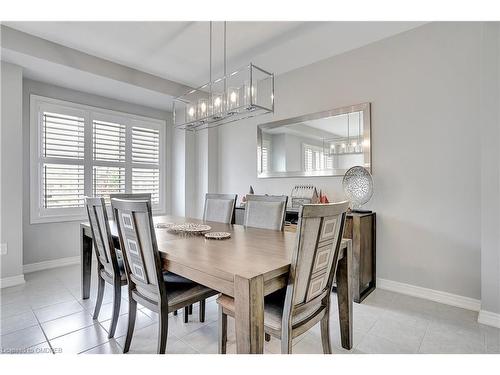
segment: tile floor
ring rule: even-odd
[[[83,353],[102,354],[121,353],[125,337],[127,321],[127,296],[124,288],[121,313],[114,339],[108,340],[107,333],[110,321],[112,296],[111,289],[108,285],[98,321],[92,320],[96,287],[93,279],[91,299],[80,300],[80,274],[78,265],[55,269],[26,274],[26,285],[1,290],[0,295],[1,318],[0,331],[1,352],[8,353],[14,348],[21,352],[42,354],[63,353]],[[477,323],[477,313],[420,299],[376,289],[362,304],[354,304],[354,348],[350,352],[341,348],[336,307],[332,311],[332,339],[334,353],[500,353],[500,330]],[[207,304],[206,323],[198,323],[196,306],[188,324],[183,323],[182,313],[170,317],[167,353],[217,353],[217,307],[213,297]],[[157,321],[155,314],[144,308],[138,311],[135,331],[130,353],[156,353]],[[322,353],[319,325],[295,340],[292,353]],[[229,318],[228,353],[235,353],[234,322]],[[280,341],[273,338],[269,343],[265,343],[265,354],[279,353]]]

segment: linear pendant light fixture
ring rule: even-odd
[[[256,116],[274,112],[274,75],[250,63],[242,68],[227,74],[226,40],[226,24],[224,20],[224,41],[223,76],[214,80],[212,78],[212,20],[210,26],[209,82],[201,87],[192,90],[181,96],[174,98],[173,105],[174,124],[176,128],[194,131],[212,127]]]

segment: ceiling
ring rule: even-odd
[[[95,56],[193,87],[199,86],[209,81],[209,22],[4,22],[7,26]],[[422,25],[422,22],[227,22],[227,53],[228,71],[238,68],[250,62],[276,74],[280,74],[353,49]],[[213,72],[214,78],[222,73],[223,51],[223,22],[215,22],[213,26]],[[36,79],[45,74],[31,65],[29,74]],[[65,75],[69,81],[73,78],[69,75]]]

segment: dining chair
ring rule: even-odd
[[[257,228],[277,230],[283,230],[288,196],[279,196],[253,195],[250,194],[246,196],[246,203],[244,219],[244,226]]]
[[[217,294],[217,292],[206,287],[186,279],[182,282],[170,282],[166,277],[167,273],[162,272],[162,263],[157,244],[150,201],[146,200],[142,201],[112,199],[111,202],[114,216],[118,231],[120,243],[122,249],[126,276],[128,282],[129,310],[127,333],[123,349],[124,354],[129,351],[135,325],[137,307],[137,303],[159,314],[158,350],[159,354],[165,353],[168,333],[168,313],[188,306]]]
[[[345,220],[348,202],[328,204],[306,204],[301,207],[299,212],[298,229],[295,246],[292,255],[290,270],[286,287],[265,297],[264,304],[264,332],[281,340],[281,354],[290,354],[292,349],[292,339],[301,335],[320,322],[322,345],[325,354],[331,354],[330,327],[330,296],[337,263]],[[222,294],[217,300],[219,313],[219,353],[225,354],[226,350],[227,334],[227,315],[234,316],[234,299]]]
[[[152,193],[117,193],[113,194],[110,194],[110,199],[115,199],[138,200],[146,200],[151,202]],[[175,282],[179,283],[186,282],[186,279],[180,276],[173,273],[169,273],[164,276],[170,282]],[[189,315],[192,315],[193,310],[192,305],[185,307],[183,317],[184,323],[188,323]],[[200,303],[199,318],[200,322],[205,322],[205,305]],[[179,315],[177,310],[172,313],[175,315]],[[118,251],[119,255],[122,252]],[[189,279],[187,282],[190,282]]]
[[[234,214],[237,197],[237,194],[223,194],[207,193],[205,196],[205,200],[203,220],[206,221],[218,222],[222,223],[231,224],[234,222]]]
[[[111,321],[108,338],[113,337],[115,332],[119,315],[121,299],[121,287],[127,283],[123,265],[123,260],[117,255],[112,238],[109,225],[107,212],[104,198],[95,198],[85,197],[86,207],[92,235],[94,244],[94,248],[98,266],[97,265],[98,288],[96,302],[93,317],[94,320],[98,318],[102,303],[105,287],[105,282],[109,283],[113,288],[113,308]]]
[[[151,193],[115,193],[109,195],[110,197],[110,201],[113,199],[118,199],[137,200],[147,200],[151,201]]]

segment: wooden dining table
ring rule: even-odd
[[[237,353],[263,353],[264,339],[264,297],[269,294],[286,286],[288,281],[288,274],[296,238],[296,233],[284,232],[211,222],[190,218],[166,215],[154,218],[158,248],[163,260],[164,270],[173,272],[234,298],[235,302],[235,325]],[[352,299],[350,270],[351,264],[351,240],[342,239],[336,275],[338,307],[342,347],[352,349]],[[82,298],[87,299],[90,295],[92,260],[92,236],[89,222],[81,223],[81,260]],[[231,238],[223,240],[209,240],[199,235],[188,236],[172,232],[166,228],[156,227],[158,223],[179,224],[184,222],[209,224],[211,231],[222,231],[231,233]],[[111,232],[116,248],[120,248],[115,222],[110,221]]]

